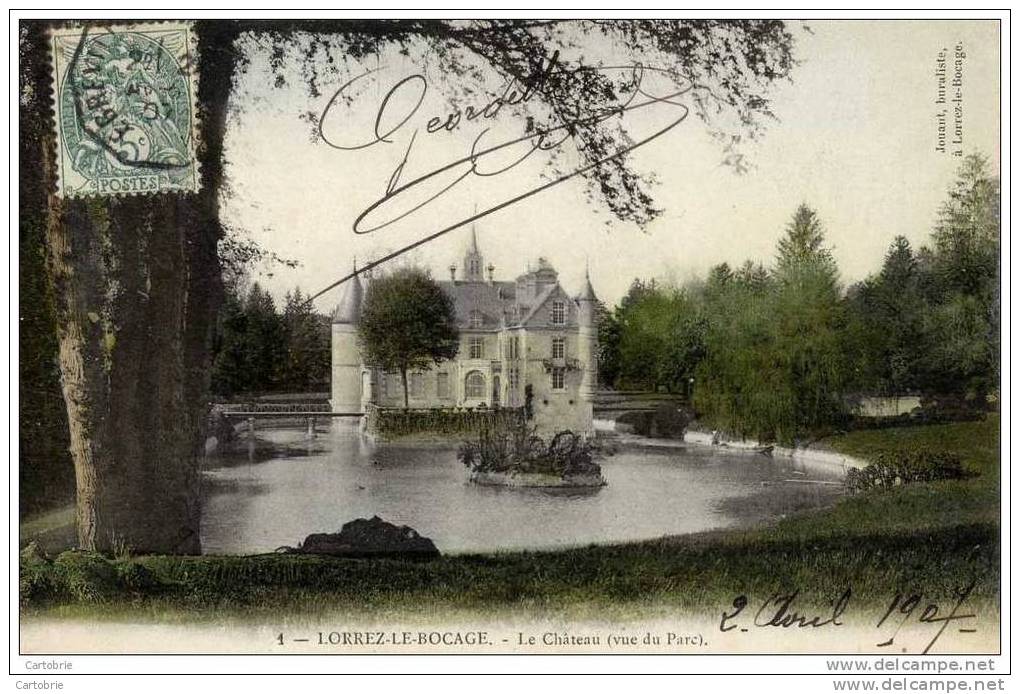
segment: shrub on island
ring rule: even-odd
[[[606,485],[600,466],[594,461],[591,444],[572,431],[560,431],[547,443],[523,422],[501,422],[481,428],[476,439],[463,442],[458,451],[458,458],[471,472],[472,481],[480,484],[541,487],[594,487]]]

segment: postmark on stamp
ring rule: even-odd
[[[185,22],[115,26],[84,26],[54,30],[51,34],[59,188],[60,195],[69,198],[94,195],[103,196],[197,191],[199,187],[199,167],[196,155],[196,53],[192,26]]]

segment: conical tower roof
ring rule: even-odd
[[[598,301],[591,283],[588,268],[586,267],[583,287],[578,299],[588,300],[593,302]]]
[[[477,239],[477,232],[476,228],[474,224],[472,224],[471,229],[471,238],[469,247],[467,252],[470,254],[480,255]]]
[[[342,299],[333,312],[332,323],[351,324],[357,323],[360,318],[364,292],[359,276],[357,274],[347,282]]]

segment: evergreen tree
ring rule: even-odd
[[[856,388],[864,392],[892,396],[913,392],[920,387],[920,363],[923,353],[923,339],[922,320],[925,308],[922,292],[921,266],[907,239],[899,235],[886,254],[881,271],[853,288],[846,300],[848,318],[847,337],[847,350],[853,365],[852,379]]]
[[[971,155],[964,160],[941,208],[932,235],[932,249],[926,256],[931,275],[925,283],[927,305],[923,318],[925,350],[920,363],[927,392],[934,395],[951,396],[978,408],[986,407],[987,394],[998,387],[1000,314],[999,299],[999,235],[1000,186],[998,178],[989,174],[987,160],[977,155]]]
[[[307,392],[329,383],[330,353],[328,326],[323,319],[312,310],[312,305],[298,287],[292,292],[287,293],[282,317],[286,336],[286,352],[285,371],[283,379],[284,385],[288,390]]]
[[[989,175],[987,159],[979,155],[970,155],[964,159],[957,173],[957,177],[939,211],[938,218],[932,233],[932,245],[935,259],[934,268],[941,292],[945,297],[955,292],[981,297],[985,301],[991,301],[997,289],[999,248],[1000,189],[999,178]]]
[[[824,231],[816,212],[805,204],[801,204],[795,212],[793,218],[786,228],[786,232],[777,245],[776,276],[782,283],[793,284],[803,281],[808,283],[819,282],[833,292],[837,292],[838,269],[830,250],[824,246]]]
[[[275,303],[271,295],[256,282],[252,285],[245,302],[245,313],[244,356],[247,373],[247,391],[268,391],[276,389],[281,382],[286,358],[285,330],[282,319],[276,310]]]
[[[616,311],[610,311],[602,301],[597,301],[595,308],[597,320],[598,338],[598,372],[600,385],[611,388],[615,386],[620,372],[620,350],[621,330]]]
[[[248,350],[246,345],[248,325],[244,302],[241,293],[241,282],[234,282],[227,285],[223,302],[220,308],[214,336],[211,378],[211,389],[213,393],[224,396],[229,396],[248,390],[250,379],[248,361]]]

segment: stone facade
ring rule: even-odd
[[[461,344],[457,356],[427,371],[408,374],[410,408],[461,407],[525,407],[527,387],[531,386],[533,423],[544,436],[566,429],[587,435],[593,434],[592,405],[597,377],[597,350],[596,297],[587,276],[581,294],[572,298],[560,284],[556,270],[543,258],[513,281],[495,280],[493,265],[485,266],[474,229],[461,264],[449,266],[449,279],[438,283],[454,302]],[[344,298],[334,312],[332,324],[332,378],[331,399],[333,411],[363,411],[367,403],[387,407],[403,407],[403,392],[400,373],[384,373],[362,362],[357,343],[357,323],[365,291],[359,278],[349,281]]]

